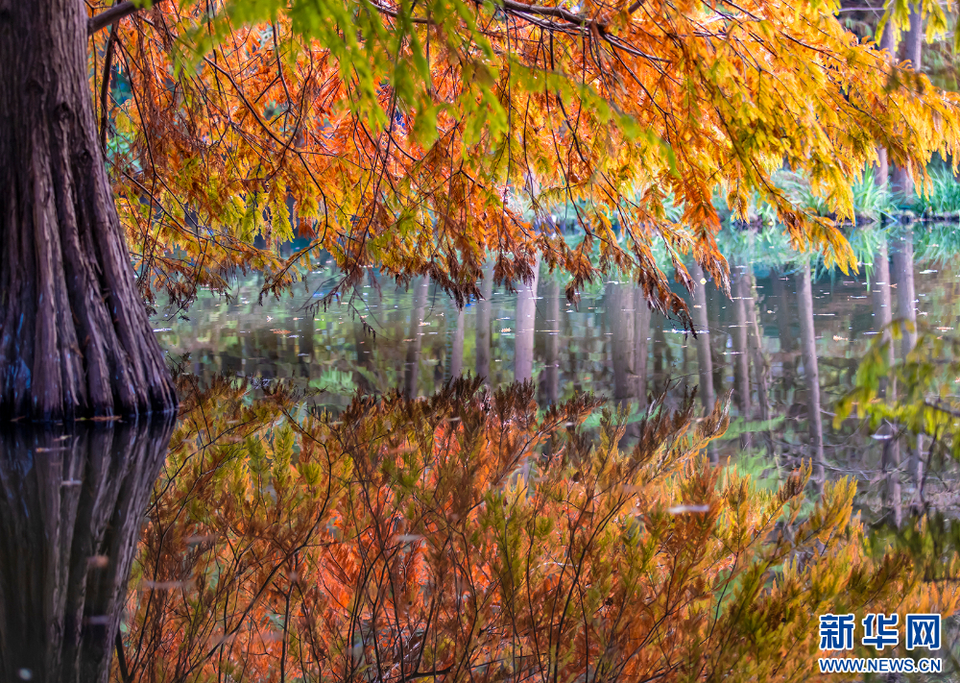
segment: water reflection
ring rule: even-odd
[[[845,435],[833,430],[829,418],[832,402],[846,390],[866,345],[895,317],[923,314],[929,324],[955,326],[955,265],[914,266],[910,235],[889,238],[877,239],[858,276],[826,272],[812,263],[784,262],[751,251],[732,258],[731,295],[728,299],[697,267],[690,265],[697,287],[686,296],[699,335],[684,334],[677,322],[650,312],[634,283],[613,279],[585,289],[577,306],[565,299],[562,281],[544,269],[537,281],[513,294],[485,279],[481,286],[485,298],[459,311],[424,278],[399,291],[387,282],[367,282],[354,296],[313,315],[305,312],[303,294],[258,306],[254,280],[241,286],[233,303],[204,297],[191,311],[191,321],[157,319],[161,342],[174,354],[189,353],[195,373],[206,382],[221,368],[231,375],[269,380],[286,376],[317,392],[310,400],[336,412],[346,407],[355,390],[372,394],[399,387],[407,396],[431,395],[449,378],[470,371],[495,386],[521,378],[535,382],[542,405],[566,399],[579,391],[594,391],[635,412],[652,392],[670,382],[676,397],[697,385],[704,410],[731,391],[734,426],[715,454],[720,462],[739,455],[746,445],[790,466],[801,456],[828,467],[857,451]],[[899,456],[892,445],[883,465],[891,491],[896,487]],[[307,284],[321,293],[336,273],[318,270]]]
[[[0,650],[0,676],[5,680],[106,682],[116,644],[128,577],[136,550],[144,512],[171,435],[173,423],[80,423],[35,429],[7,424],[0,427]]]

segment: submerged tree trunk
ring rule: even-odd
[[[0,0],[0,241],[0,414],[54,420],[96,415],[126,415],[173,411],[177,405],[173,385],[137,290],[98,140],[88,81],[87,20],[84,4],[75,0],[46,0],[40,3]]]
[[[126,584],[136,552],[143,514],[174,426],[171,420],[150,423],[141,422],[91,425],[79,422],[44,431],[6,426],[0,432],[0,576],[0,681],[31,680],[40,683],[107,683],[126,594]]]
[[[822,490],[824,482],[824,451],[818,364],[816,349],[816,338],[813,314],[812,287],[811,269],[809,264],[804,263],[800,265],[797,286],[798,311],[801,335],[800,348],[804,371],[804,377],[807,395],[807,407],[811,457],[813,462],[813,478],[818,490]]]
[[[465,310],[455,310],[456,320],[452,343],[450,367],[450,376],[453,380],[460,376],[463,372],[464,335],[465,321]]]
[[[772,293],[777,302],[776,313],[782,368],[782,395],[781,399],[784,404],[789,405],[789,392],[793,388],[796,374],[796,364],[795,355],[797,348],[796,339],[792,331],[789,301],[784,284],[785,276],[778,270],[773,270],[771,274]]]

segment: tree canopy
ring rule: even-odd
[[[727,267],[713,239],[720,226],[716,196],[742,216],[753,202],[770,204],[796,246],[821,249],[828,263],[854,267],[853,254],[834,220],[814,217],[798,207],[770,176],[785,164],[805,174],[839,220],[853,217],[849,181],[876,160],[878,146],[888,150],[891,162],[921,175],[933,152],[955,154],[960,126],[959,100],[846,30],[836,19],[837,2],[642,0],[535,5],[518,0],[310,0],[220,0],[204,2],[166,0],[121,22],[115,32],[94,32],[91,57],[119,203],[143,294],[151,301],[159,291],[187,301],[200,285],[223,290],[236,267],[263,270],[265,291],[278,291],[294,282],[321,248],[334,255],[349,288],[371,265],[400,278],[426,273],[461,302],[476,297],[486,255],[495,257],[495,278],[510,283],[530,278],[539,253],[547,267],[568,273],[568,296],[605,269],[617,268],[641,284],[652,306],[685,316],[685,306],[654,259],[651,247],[658,240],[667,247],[678,281],[691,284],[680,256],[689,252],[723,286]],[[944,11],[937,3],[922,4],[929,34],[945,29]],[[112,58],[131,94],[102,87]],[[296,236],[310,240],[304,248],[282,257],[276,247]],[[558,228],[557,214],[580,227],[574,240]],[[906,6],[891,14],[891,27],[898,31]],[[108,3],[88,2],[94,15]]]

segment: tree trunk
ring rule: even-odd
[[[450,366],[450,375],[451,379],[455,379],[460,376],[463,372],[464,336],[465,320],[466,314],[464,310],[455,310],[456,322],[452,342],[452,346]]]
[[[923,37],[923,24],[921,10],[919,5],[913,4],[910,11],[910,28],[904,35],[900,46],[901,60],[910,62],[913,71],[919,72],[921,68],[921,60]],[[894,167],[892,177],[892,191],[904,201],[911,202],[914,192],[914,179],[907,168]]]
[[[824,481],[824,451],[818,365],[816,350],[816,338],[813,313],[811,268],[809,264],[804,263],[800,265],[797,286],[798,309],[801,335],[800,351],[804,369],[804,377],[807,394],[808,427],[810,438],[810,448],[813,465],[813,479],[818,490],[822,492]]]
[[[618,283],[608,283],[605,288],[604,305],[610,330],[611,347],[614,387],[613,398],[621,405],[625,405],[635,390],[634,371],[634,359],[635,347],[633,337],[635,330],[634,301],[633,290],[630,286]]]
[[[136,287],[98,140],[88,81],[86,6],[77,0],[46,0],[40,3],[0,0],[0,193],[0,396],[0,411],[5,417],[28,416],[38,420],[57,420],[96,415],[127,415],[174,411],[176,404],[175,391]]]
[[[126,585],[136,552],[143,515],[173,428],[172,420],[141,422],[100,424],[70,423],[57,429],[38,431],[6,425],[0,433],[0,574],[0,681],[32,680],[38,683],[106,683],[126,595]]]

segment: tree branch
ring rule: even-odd
[[[99,31],[111,25],[141,9],[147,6],[128,0],[123,0],[109,9],[88,19],[87,27],[88,31],[88,36],[92,36]]]

